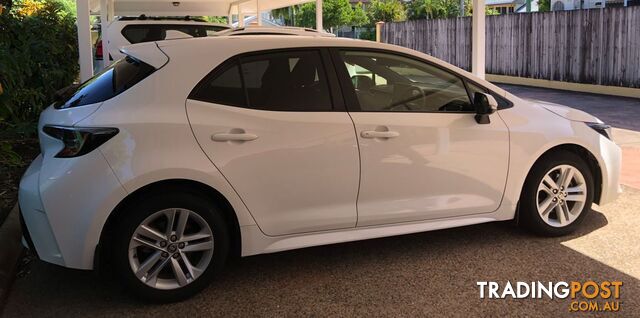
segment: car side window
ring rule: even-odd
[[[301,51],[270,53],[241,58],[241,71],[248,97],[248,102],[251,108],[265,110],[292,111],[327,111],[332,110],[332,105],[329,87],[319,51]]]
[[[231,62],[223,65],[211,74],[213,76],[207,76],[196,88],[189,98],[207,102],[225,105],[234,106],[247,107],[246,98],[241,78],[240,69],[236,59]]]
[[[261,110],[280,111],[331,111],[333,107],[328,82],[319,51],[300,51],[269,53],[240,57],[228,61],[214,71],[199,83],[189,97],[191,99],[231,106],[236,106]]]
[[[385,112],[473,112],[474,108],[461,78],[438,67],[422,62],[394,54],[363,51],[341,51],[341,56],[352,82],[361,111]]]

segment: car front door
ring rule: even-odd
[[[331,63],[327,51],[313,49],[257,53],[237,57],[226,62],[215,70],[194,89],[186,103],[189,119],[196,137],[205,153],[235,189],[264,233],[273,236],[305,232],[356,227],[356,204],[359,176],[359,157],[353,124],[340,99],[335,73],[326,71],[325,64]]]
[[[478,124],[474,118],[474,109],[463,79],[442,67],[403,55],[387,51],[335,50],[332,53],[345,95],[345,101],[355,126],[359,144],[361,165],[361,180],[357,206],[358,214],[358,226],[364,226],[451,217],[492,212],[499,207],[506,182],[509,152],[509,139],[507,127],[497,114],[490,116],[490,124]]]

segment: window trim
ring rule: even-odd
[[[236,107],[257,111],[286,112],[297,112],[301,113],[306,112],[347,112],[343,97],[343,93],[339,83],[338,77],[335,71],[335,66],[329,54],[327,47],[291,47],[287,48],[271,49],[246,52],[235,55],[218,64],[213,70],[206,75],[196,84],[187,97],[187,99],[209,103],[213,102],[195,98],[199,90],[211,80],[226,70],[229,65],[236,63],[240,69],[240,73],[245,99],[245,106],[235,105],[218,104],[223,106]],[[241,64],[243,59],[264,55],[278,53],[299,52],[301,51],[314,51],[319,53],[321,64],[324,70],[331,101],[331,109],[325,110],[270,110],[254,108],[249,104],[248,91],[245,86]]]
[[[407,111],[395,112],[382,110],[378,111],[362,110],[359,102],[355,93],[355,89],[349,76],[343,60],[340,54],[341,51],[351,51],[362,52],[379,53],[400,56],[406,58],[435,67],[460,79],[472,105],[473,103],[473,97],[469,96],[470,92],[466,82],[470,82],[479,87],[481,87],[491,94],[499,96],[509,103],[508,107],[497,108],[500,110],[513,107],[513,103],[509,100],[501,96],[493,91],[461,74],[438,64],[432,62],[406,53],[386,49],[358,47],[330,47],[330,52],[342,91],[346,106],[348,112],[387,113],[426,113],[449,114],[475,114],[475,111]]]

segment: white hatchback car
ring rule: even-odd
[[[102,42],[101,38],[96,47],[101,47],[103,51],[108,53],[111,60],[118,60],[125,56],[120,52],[120,48],[128,45],[149,42],[173,39],[197,37],[205,37],[214,35],[220,31],[231,28],[225,24],[211,23],[187,17],[183,18],[157,17],[147,17],[143,15],[139,17],[120,17],[109,24],[107,34],[108,44]],[[106,53],[100,52],[104,56]]]
[[[619,195],[620,149],[611,139],[609,127],[593,116],[570,108],[526,102],[460,69],[422,53],[391,45],[339,38],[274,35],[242,35],[137,44],[124,49],[126,56],[43,111],[38,127],[42,154],[33,162],[21,181],[19,198],[25,241],[42,260],[71,268],[90,269],[106,262],[135,294],[158,301],[172,301],[187,297],[206,287],[231,254],[245,256],[320,245],[513,219],[541,235],[561,235],[573,231],[589,213],[592,203],[609,203]]]

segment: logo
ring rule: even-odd
[[[480,281],[476,283],[479,288],[479,297],[482,299],[503,299],[507,298],[516,299],[569,299],[568,312],[618,312],[621,308],[620,296],[623,282],[619,281],[600,281],[602,282],[588,281],[582,282],[576,281],[566,282],[562,281],[558,282],[525,282],[519,281],[512,284],[510,281],[503,283],[492,281]]]

